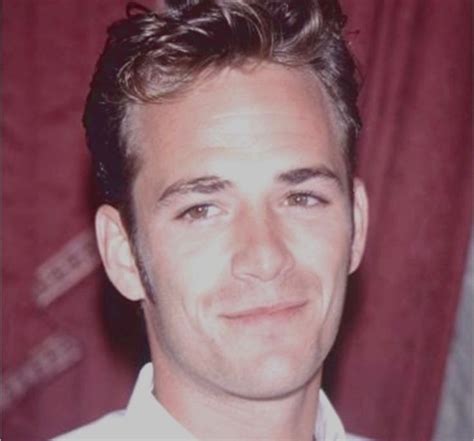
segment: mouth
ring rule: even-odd
[[[306,305],[307,301],[303,301],[282,302],[270,305],[259,306],[241,310],[223,315],[223,317],[235,323],[250,324],[265,321],[286,321],[295,315],[302,311],[303,307]]]

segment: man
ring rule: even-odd
[[[153,362],[143,368],[127,409],[110,414],[62,439],[203,439],[328,441],[346,439],[341,423],[321,389],[322,366],[335,338],[342,310],[347,275],[356,269],[363,253],[367,221],[367,204],[364,186],[352,175],[354,142],[359,128],[353,63],[341,35],[343,18],[337,5],[327,0],[298,2],[234,0],[206,1],[171,1],[161,14],[140,8],[110,28],[109,37],[92,82],[84,119],[89,147],[106,200],[96,214],[96,230],[101,257],[110,280],[126,298],[142,303]]]

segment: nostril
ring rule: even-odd
[[[261,243],[250,245],[248,244],[239,249],[234,255],[232,261],[232,270],[235,277],[240,278],[251,278],[258,279],[262,281],[271,281],[287,271],[292,265],[293,260],[288,250],[281,244],[267,242]]]

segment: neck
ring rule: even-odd
[[[154,377],[155,396],[174,418],[199,440],[227,439],[252,440],[279,440],[312,441],[317,412],[321,374],[317,374],[305,385],[296,391],[283,397],[266,400],[247,399],[229,394],[211,392],[203,386],[196,384],[184,376],[176,377],[176,371],[170,372],[166,367],[154,360],[154,368],[159,374]]]

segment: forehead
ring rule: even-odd
[[[340,138],[332,106],[317,78],[309,72],[271,64],[265,64],[247,69],[225,69],[203,76],[186,93],[164,103],[136,106],[132,112],[134,146],[144,173],[152,173],[163,178],[185,172],[186,165],[198,166],[198,162],[205,163],[227,158],[231,168],[241,160],[258,167],[259,161],[287,161],[289,156],[317,152],[323,149],[331,162],[343,163]]]

